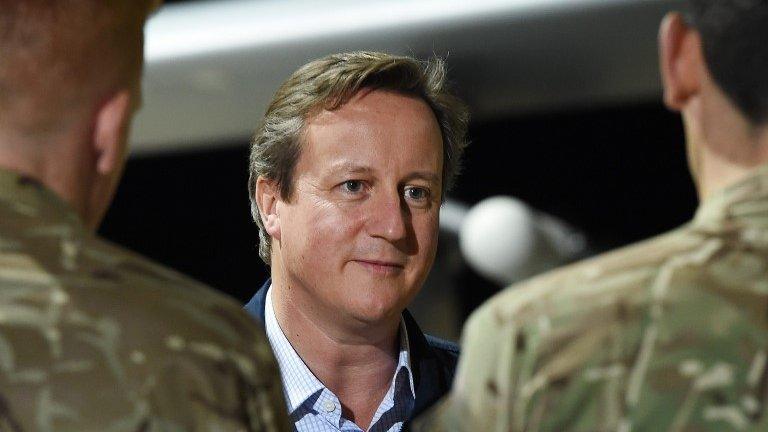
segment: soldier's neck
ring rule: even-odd
[[[82,218],[85,212],[88,192],[87,187],[90,170],[81,169],[81,152],[68,151],[57,146],[42,144],[43,148],[36,151],[31,151],[11,145],[0,145],[0,167],[36,180],[56,194],[72,208]]]
[[[768,134],[762,134],[749,140],[745,140],[720,147],[703,145],[698,152],[697,182],[699,197],[702,202],[714,194],[744,179],[756,168],[768,162]],[[722,151],[723,147],[728,151]]]
[[[689,160],[696,184],[700,200],[704,201],[713,194],[744,179],[755,168],[768,162],[768,126],[755,126],[722,95],[708,103],[700,102],[683,111]]]

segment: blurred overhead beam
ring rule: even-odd
[[[334,52],[354,50],[378,50],[427,58],[435,54],[447,57],[451,78],[458,93],[469,103],[475,122],[540,111],[628,103],[659,97],[656,51],[656,33],[662,14],[682,4],[677,0],[250,0],[219,0],[167,5],[149,21],[147,32],[144,107],[138,115],[133,140],[135,153],[149,153],[242,142],[251,134],[277,87],[292,71],[309,60]]]

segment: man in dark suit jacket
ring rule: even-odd
[[[431,404],[449,389],[458,355],[458,346],[423,334],[406,308],[423,284],[433,262],[437,245],[440,204],[456,173],[466,141],[467,112],[463,104],[444,90],[445,68],[439,59],[425,65],[411,58],[371,52],[330,55],[301,67],[280,87],[255,134],[251,150],[249,189],[253,216],[260,230],[260,256],[271,268],[271,277],[245,308],[263,322],[280,367],[288,409],[297,430],[350,430],[399,431],[404,421]]]

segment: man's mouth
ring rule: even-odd
[[[400,273],[404,268],[404,264],[399,262],[375,260],[358,259],[353,261],[375,274],[384,275],[392,275]]]

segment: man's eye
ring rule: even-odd
[[[429,192],[426,188],[418,187],[409,187],[405,189],[405,194],[407,199],[419,201],[423,201],[429,198]]]
[[[363,187],[363,182],[359,180],[349,180],[342,183],[341,187],[344,192],[351,193],[358,193],[362,191]]]

